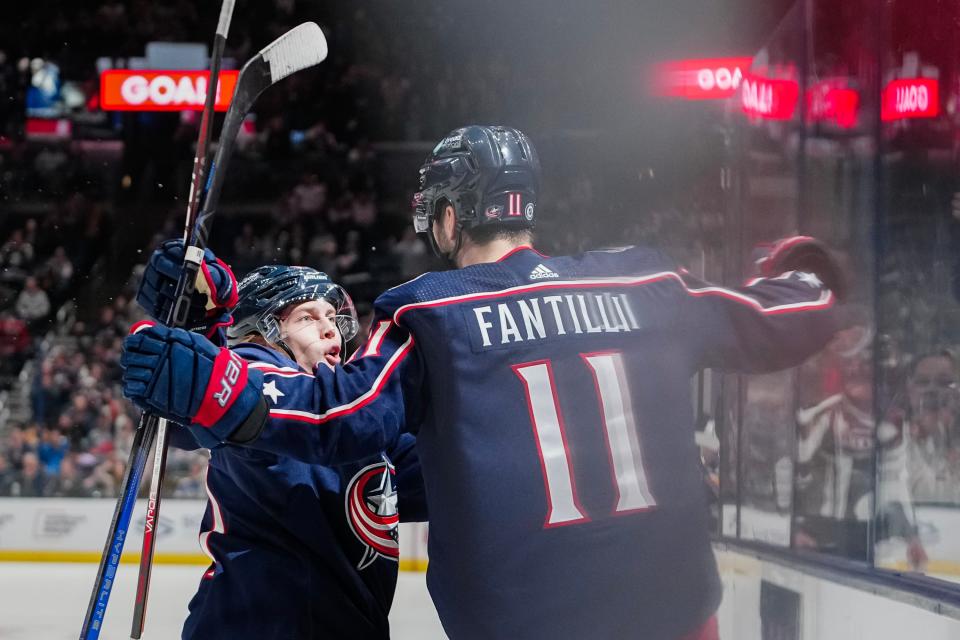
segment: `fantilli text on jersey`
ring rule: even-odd
[[[521,298],[489,305],[473,306],[471,310],[483,347],[491,347],[570,334],[619,333],[639,330],[640,326],[627,296],[622,293],[600,292],[549,295],[541,297]]]

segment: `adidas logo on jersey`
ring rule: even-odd
[[[534,280],[552,278],[558,278],[559,275],[544,265],[540,264],[533,269],[529,275],[529,279]]]

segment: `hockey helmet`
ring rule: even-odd
[[[233,312],[234,324],[227,328],[227,336],[232,345],[252,333],[259,334],[269,342],[282,344],[278,316],[284,308],[292,304],[313,300],[326,300],[335,309],[337,326],[344,344],[359,332],[359,323],[352,300],[345,290],[331,280],[327,274],[308,267],[277,265],[265,265],[252,270],[239,282],[238,303]]]
[[[526,135],[516,129],[499,126],[472,125],[452,131],[438,143],[420,168],[420,188],[414,197],[414,228],[419,233],[430,232],[438,203],[445,200],[453,205],[459,229],[468,229],[482,225],[499,225],[507,229],[533,228],[540,184],[540,163],[536,152]]]

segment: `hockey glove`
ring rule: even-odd
[[[229,322],[229,311],[236,305],[238,296],[236,279],[230,267],[217,258],[210,249],[206,249],[197,278],[187,317],[187,327],[202,332],[209,337],[213,329]],[[137,301],[151,317],[160,320],[166,319],[175,301],[174,296],[177,282],[183,266],[184,254],[184,242],[180,239],[164,241],[151,256],[143,275],[136,297]]]
[[[795,236],[778,240],[771,245],[764,245],[758,248],[759,255],[755,262],[761,277],[773,277],[789,271],[797,271],[811,273],[817,276],[827,288],[831,290],[839,301],[844,301],[847,293],[847,278],[841,265],[822,242],[807,236]]]
[[[247,362],[230,350],[215,346],[200,334],[141,322],[124,341],[121,359],[123,394],[143,409],[187,427],[201,444],[208,447],[212,441],[244,443],[256,438],[266,421],[269,410],[261,393],[263,378],[261,371],[248,368]]]

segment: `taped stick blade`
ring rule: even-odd
[[[318,64],[326,58],[328,51],[326,39],[321,29],[316,23],[306,22],[292,29],[262,49],[260,54],[269,66],[272,84],[298,71]]]

